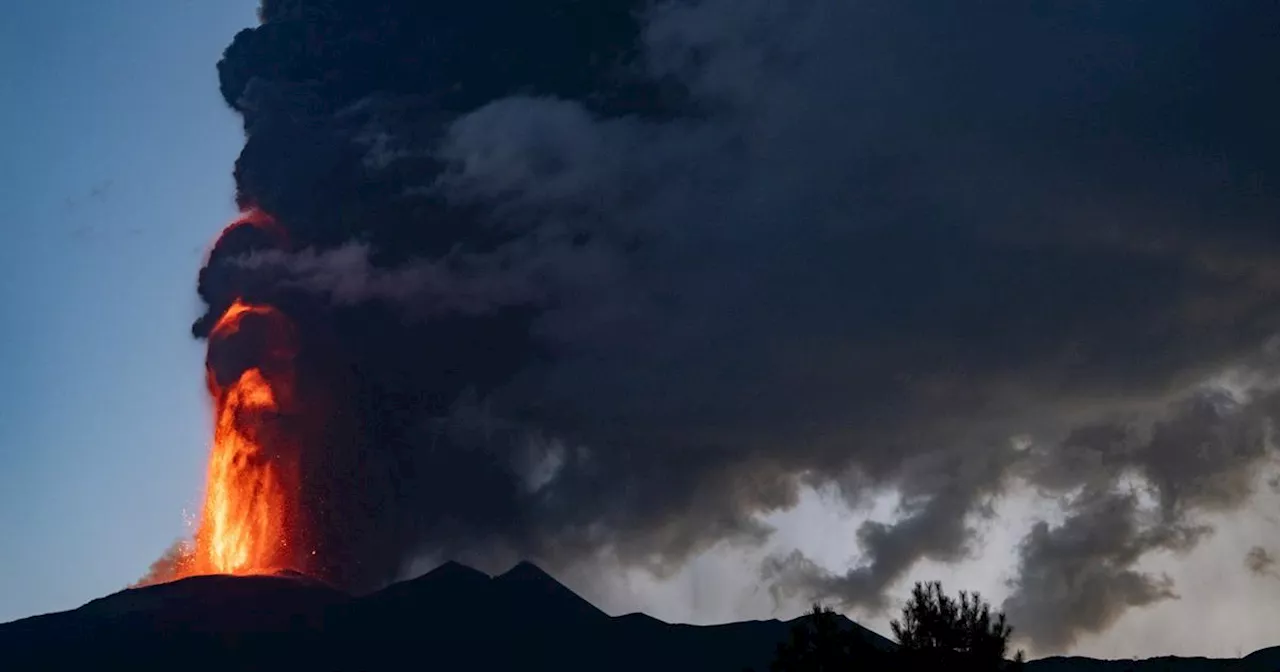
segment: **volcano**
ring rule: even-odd
[[[5,669],[256,670],[475,670],[552,669],[573,672],[596,670],[702,672],[767,671],[775,647],[801,619],[752,621],[710,626],[670,624],[640,613],[611,617],[531,563],[521,563],[496,578],[451,561],[422,576],[358,598],[305,575],[286,571],[248,576],[208,575],[124,590],[69,611],[33,617],[0,625],[0,661]],[[1272,672],[1280,668],[1280,646],[1239,659],[1173,658],[1113,661],[1057,657],[1028,662],[1031,672],[1115,671]],[[851,621],[845,623],[874,647],[890,651],[895,643]]]

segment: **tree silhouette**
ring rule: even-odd
[[[869,643],[832,609],[815,604],[811,611],[793,625],[788,640],[779,644],[769,668],[770,672],[846,672],[858,670],[880,670],[884,661],[884,654]]]
[[[869,642],[832,609],[815,604],[811,611],[793,624],[788,641],[778,644],[768,672],[846,672],[882,670],[969,670],[973,672],[1017,670],[1023,667],[1023,653],[1019,650],[1012,661],[1005,658],[1012,629],[1002,612],[993,613],[989,604],[977,593],[960,592],[958,600],[946,595],[939,581],[915,584],[910,599],[903,605],[901,618],[890,623],[898,648],[891,653],[880,650]]]
[[[891,621],[892,632],[899,645],[897,657],[912,668],[920,666],[936,666],[940,669],[961,666],[970,670],[1000,670],[1021,668],[1023,653],[1019,651],[1012,662],[1005,659],[1011,628],[1003,612],[992,614],[990,606],[979,594],[961,591],[957,601],[944,593],[940,581],[915,584],[911,597],[903,607],[901,620]]]

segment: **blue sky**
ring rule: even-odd
[[[183,515],[198,508],[209,421],[202,385],[202,346],[190,338],[188,328],[198,309],[193,283],[206,247],[233,212],[231,169],[242,142],[238,120],[218,95],[215,62],[235,32],[256,22],[256,0],[53,0],[14,5],[0,24],[0,118],[6,145],[0,161],[0,201],[4,206],[5,245],[0,246],[0,367],[6,378],[0,396],[0,621],[73,607],[136,580],[167,545],[187,532]]]

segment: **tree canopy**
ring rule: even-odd
[[[830,608],[815,604],[810,612],[793,626],[788,640],[778,645],[770,672],[849,672],[859,670],[965,669],[975,672],[1019,669],[1024,659],[1020,650],[1011,661],[1006,659],[1012,627],[1002,612],[993,613],[989,604],[977,593],[960,592],[958,599],[946,595],[939,581],[916,583],[898,618],[890,623],[898,647],[890,652],[882,651],[870,643],[846,620]]]
[[[830,608],[815,604],[810,612],[792,627],[789,640],[779,644],[774,660],[770,666],[770,672],[840,672],[863,669],[868,670],[878,669],[884,655],[867,641],[842,617]]]
[[[909,599],[903,607],[901,618],[891,622],[892,633],[899,645],[898,656],[912,663],[942,665],[962,664],[973,670],[1004,670],[1009,663],[1005,658],[1012,629],[1003,612],[992,613],[990,605],[977,593],[959,592],[959,600],[945,594],[940,582],[917,582]],[[1012,664],[1020,664],[1024,655],[1019,650]]]

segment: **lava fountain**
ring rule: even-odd
[[[284,422],[284,408],[292,391],[292,376],[287,365],[288,349],[278,342],[266,354],[276,366],[269,375],[261,365],[245,369],[233,383],[223,387],[211,365],[207,378],[215,409],[214,439],[208,465],[205,498],[188,572],[195,573],[253,573],[294,567],[292,532],[298,527],[295,508],[298,479],[297,452],[279,444],[287,442],[286,433],[271,425]],[[220,341],[238,336],[244,320],[256,317],[284,324],[282,315],[267,306],[253,306],[236,300],[214,328],[209,349],[218,347]],[[276,327],[275,334],[285,333]]]
[[[205,574],[257,574],[289,569],[306,572],[305,534],[299,504],[301,470],[296,419],[294,358],[297,347],[292,323],[279,309],[235,296],[207,335],[206,380],[214,411],[214,434],[206,474],[204,501],[193,541],[185,542],[156,564],[140,585]],[[214,249],[252,228],[258,239],[283,243],[283,233],[262,212],[250,211],[226,228]]]

